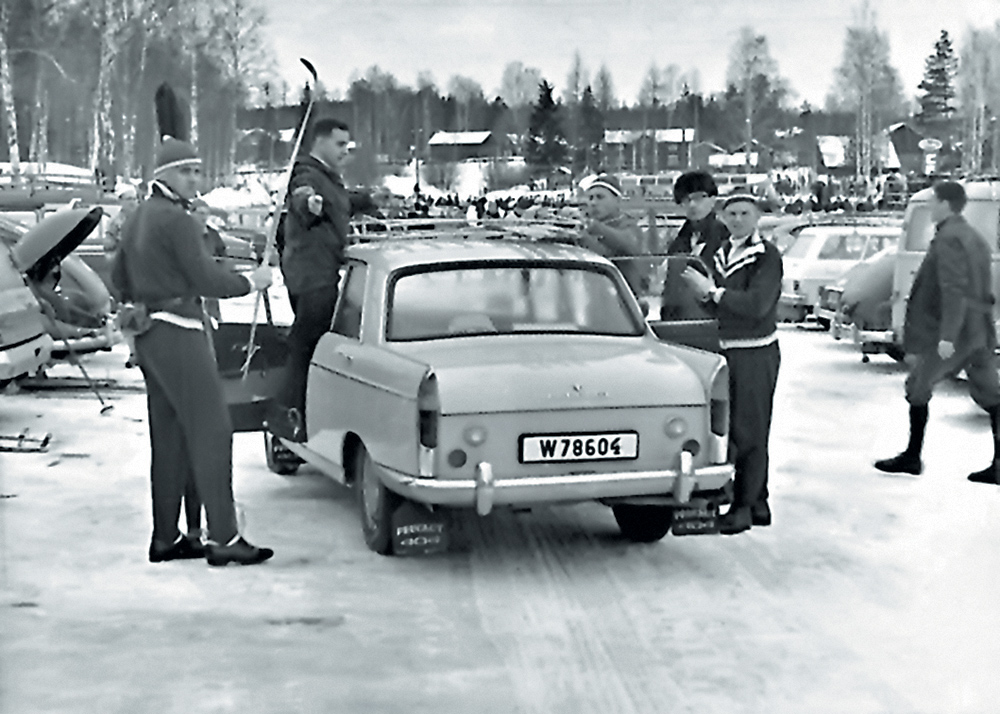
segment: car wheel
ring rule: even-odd
[[[620,504],[612,507],[614,516],[624,537],[635,542],[654,542],[663,538],[670,530],[673,520],[673,509],[666,506]]]
[[[392,530],[391,521],[393,512],[403,499],[387,488],[378,477],[374,463],[362,444],[354,452],[354,481],[357,492],[363,532],[366,544],[374,552],[385,555],[390,554],[392,549]]]
[[[266,463],[271,471],[280,475],[294,475],[302,462],[299,457],[281,443],[279,439],[269,432],[264,431]]]

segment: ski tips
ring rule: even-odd
[[[314,82],[318,80],[318,76],[317,71],[313,65],[310,61],[304,58],[300,58],[300,60],[313,77]]]

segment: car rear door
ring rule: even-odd
[[[335,464],[343,466],[343,443],[348,433],[357,434],[376,463],[415,474],[418,461],[418,423],[417,396],[420,384],[428,370],[428,366],[409,357],[404,357],[380,345],[364,326],[366,322],[372,322],[366,312],[376,308],[380,301],[374,300],[378,287],[369,284],[369,267],[360,262],[353,262],[348,265],[330,331],[322,337],[315,351],[310,365],[306,409],[310,448]]]

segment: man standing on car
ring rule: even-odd
[[[774,394],[780,363],[776,324],[777,307],[783,274],[781,254],[771,243],[762,239],[757,230],[761,212],[753,196],[735,193],[726,199],[721,216],[732,236],[712,257],[719,278],[719,285],[692,267],[686,269],[682,276],[718,318],[721,349],[728,362],[730,389],[730,445],[735,466],[734,501],[727,513],[720,518],[720,530],[726,534],[735,534],[756,526],[770,526],[771,514],[768,502],[768,445]]]
[[[154,525],[148,560],[155,562],[204,557],[213,565],[261,563],[273,555],[273,550],[251,546],[239,533],[232,489],[232,428],[220,378],[203,324],[202,297],[234,297],[265,288],[271,283],[270,269],[264,265],[245,277],[216,264],[205,247],[201,227],[188,210],[201,182],[201,161],[190,144],[167,137],[158,151],[150,195],[123,226],[121,242],[112,264],[112,282],[125,301],[145,305],[150,319],[133,341],[147,390],[151,452],[151,482]],[[177,528],[184,487],[192,480],[207,514],[209,543],[206,550],[195,536],[185,538]]]
[[[341,175],[349,157],[351,141],[348,125],[338,120],[329,118],[317,121],[313,127],[310,154],[296,160],[289,182],[281,266],[292,309],[295,317],[288,336],[288,361],[285,381],[267,415],[267,428],[276,435],[295,441],[305,441],[305,399],[309,364],[316,345],[323,334],[329,330],[338,293],[343,253],[348,244],[349,222],[351,214],[373,209],[374,205],[367,194],[353,194],[346,189]]]
[[[993,313],[990,248],[985,238],[969,225],[961,214],[967,199],[964,188],[958,183],[946,181],[935,184],[930,209],[937,230],[914,280],[907,305],[904,326],[904,350],[914,358],[905,385],[905,394],[909,407],[910,433],[908,447],[897,456],[875,462],[875,467],[884,472],[918,474],[922,472],[921,452],[933,386],[946,376],[965,369],[973,401],[989,413],[994,445],[993,461],[990,466],[967,477],[972,482],[1000,484],[1000,386],[994,354],[997,344]]]

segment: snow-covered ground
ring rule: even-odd
[[[870,468],[871,460],[896,453],[906,441],[903,369],[884,357],[862,365],[858,352],[822,333],[782,326],[782,363],[771,448],[774,525],[737,536],[672,537],[648,546],[623,542],[608,510],[595,504],[459,517],[452,552],[424,559],[382,558],[365,550],[352,494],[310,469],[286,479],[265,469],[260,433],[235,437],[235,492],[246,512],[248,538],[276,549],[275,559],[260,567],[212,569],[200,561],[149,565],[148,442],[140,375],[123,367],[124,347],[85,358],[90,375],[136,387],[107,393],[115,409],[105,416],[92,392],[39,392],[0,396],[0,433],[53,432],[49,453],[0,455],[0,712],[156,712],[539,712],[926,714],[994,714],[1000,710],[1000,488],[967,483],[964,475],[988,462],[989,424],[959,383],[942,385],[931,406],[923,476],[887,477]],[[75,374],[66,364],[52,373]]]

